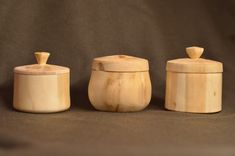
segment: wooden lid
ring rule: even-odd
[[[193,46],[195,47],[190,47],[186,48],[186,51],[189,57],[190,58],[185,58],[172,60],[168,61],[167,62],[166,70],[169,71],[175,72],[190,73],[216,73],[223,72],[223,64],[220,62],[200,58],[204,50],[204,48]]]
[[[55,65],[51,65],[47,64],[46,63],[50,55],[50,53],[44,52],[35,52],[35,56],[38,63],[38,64],[27,65],[23,66],[16,67],[14,68],[14,72],[19,74],[36,75],[53,75],[58,74],[69,73],[69,68]]]
[[[99,57],[94,59],[93,62],[92,66],[92,70],[104,71],[119,72],[127,72],[144,71],[148,71],[149,69],[148,60],[136,57],[124,55],[113,55],[111,56]]]

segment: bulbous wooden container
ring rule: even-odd
[[[186,58],[173,60],[167,62],[166,70],[167,70],[166,90],[165,107],[167,109],[176,111],[198,113],[211,113],[218,112],[222,110],[222,77],[223,67],[222,63],[215,61],[199,58],[202,54],[204,49],[199,47],[188,47],[186,49],[187,53],[190,58]]]
[[[114,55],[112,56],[100,57],[93,60],[91,76],[88,89],[89,98],[92,105],[98,110],[104,111],[121,112],[130,112],[143,110],[149,103],[151,98],[151,86],[148,61],[145,59],[130,56],[122,55]]]
[[[43,52],[36,52],[35,54],[38,64],[28,65],[17,67],[14,70],[14,94],[13,107],[18,110],[26,112],[39,113],[49,113],[62,111],[67,110],[70,106],[70,81],[69,68],[53,65],[46,64],[47,60],[49,56],[49,53]]]

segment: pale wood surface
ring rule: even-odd
[[[14,97],[13,104],[14,108],[21,111],[39,113],[45,113],[56,112],[66,110],[70,107],[70,99],[69,78],[69,74],[67,73],[68,74],[50,75],[31,75],[15,74],[14,79]]]
[[[169,71],[175,72],[190,73],[217,73],[223,72],[223,64],[220,62],[206,59],[200,58],[198,58],[202,55],[203,51],[203,48],[197,47],[188,47],[187,49],[186,47],[187,54],[188,54],[190,58],[184,58],[167,61],[167,63],[166,70]]]
[[[149,67],[148,60],[141,58],[131,56],[123,55],[113,55],[111,56],[107,56],[95,58],[93,61],[92,68],[93,70],[110,71],[122,71],[126,72],[131,71],[148,71],[149,69]]]
[[[16,67],[14,68],[14,72],[19,74],[36,75],[51,75],[60,74],[69,73],[70,69],[69,68],[55,65],[46,64],[44,65],[34,64],[32,65],[28,65]]]
[[[69,68],[55,65],[46,64],[49,56],[50,56],[50,53],[44,52],[35,52],[35,56],[38,63],[38,64],[27,65],[16,67],[14,68],[14,72],[19,74],[36,75],[49,75],[60,74],[69,73],[70,69]]]
[[[45,65],[46,64],[48,59],[50,55],[50,53],[46,52],[35,52],[35,56],[37,60],[38,64],[43,65]]]
[[[194,59],[184,58],[182,59],[178,59],[172,60],[167,62],[167,65],[166,70],[169,71],[177,72],[188,73],[218,73],[223,72],[223,67],[222,63],[216,61],[205,59],[200,58],[195,60]]]
[[[222,73],[206,74],[181,73],[167,72],[166,91],[165,103],[165,107],[170,110],[180,111],[184,112],[205,113],[211,113],[221,111],[222,107]]]
[[[167,70],[166,83],[165,108],[172,110],[185,112],[204,113],[210,113],[217,112],[221,111],[222,107],[222,77],[223,67],[222,63],[215,61],[200,58],[201,54],[202,55],[204,48],[194,46],[186,48],[186,52],[190,58],[186,58],[173,60],[167,62],[166,72]]]
[[[200,58],[204,50],[204,48],[194,46],[192,47],[188,47],[187,46],[186,51],[188,55],[191,59],[196,59]]]
[[[95,108],[99,110],[106,111],[126,112],[137,111],[143,110],[149,103],[151,98],[151,86],[150,77],[148,72],[138,72],[124,73],[112,72],[96,71],[92,71],[91,77],[88,90],[89,96],[90,101]]]

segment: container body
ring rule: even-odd
[[[149,72],[115,72],[95,71],[93,70],[91,74],[88,90],[89,98],[92,105],[98,110],[105,111],[122,112],[126,112],[139,111],[144,109],[149,103],[151,99],[151,83],[150,79]]]
[[[184,112],[203,113],[212,113],[221,111],[222,107],[222,73],[185,73],[171,72],[167,71],[166,89],[165,108],[171,110]]]
[[[13,104],[14,108],[21,111],[37,113],[44,113],[57,112],[67,110],[70,106],[70,88],[69,86],[70,82],[69,73],[50,75],[28,75],[15,73],[14,76],[14,95]]]

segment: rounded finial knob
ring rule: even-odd
[[[46,64],[48,59],[50,55],[50,53],[46,52],[35,52],[35,56],[38,63],[38,64],[43,65],[45,65]]]
[[[194,46],[192,47],[188,47],[187,46],[186,51],[188,55],[191,59],[196,59],[200,58],[200,57],[202,54],[204,50],[204,48]]]

